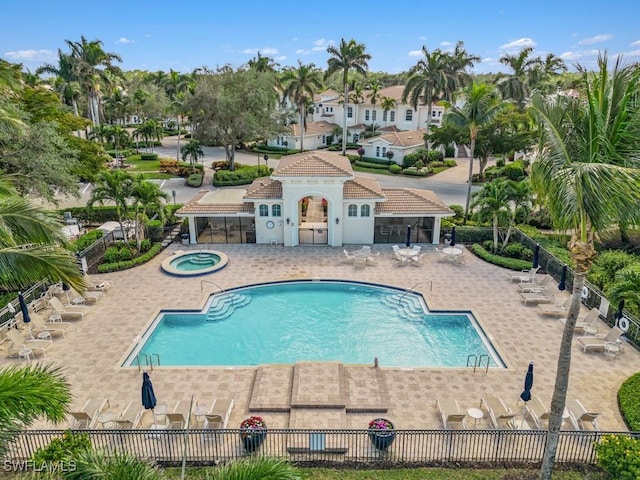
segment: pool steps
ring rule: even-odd
[[[209,322],[221,321],[231,316],[237,308],[243,307],[251,302],[251,297],[247,295],[232,293],[227,293],[215,296],[209,308],[209,310],[206,316],[206,320]]]
[[[413,295],[399,294],[393,294],[382,297],[381,301],[387,306],[395,308],[400,312],[401,316],[410,321],[423,321],[426,314],[419,299]]]

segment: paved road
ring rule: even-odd
[[[468,168],[468,159],[458,159],[458,166],[436,175],[426,178],[403,176],[380,175],[355,172],[360,176],[375,178],[383,188],[414,188],[431,190],[444,202],[448,205],[464,205],[466,200]],[[176,178],[165,180],[152,180],[159,184],[163,191],[169,194],[173,203],[173,192],[175,192],[175,203],[186,203],[201,189],[215,190],[209,180],[212,174],[210,167],[212,161],[226,159],[223,147],[203,147],[205,172],[208,176],[206,184],[199,190],[185,186],[185,180],[181,178]],[[61,198],[59,208],[75,206],[85,206],[90,196],[91,184],[80,184],[80,191],[81,195],[80,199],[70,198]],[[176,159],[177,137],[168,137],[163,140],[163,146],[153,149],[158,155]],[[236,161],[243,164],[251,165],[264,164],[263,155],[238,151],[236,151]],[[268,164],[271,168],[277,165],[278,159],[269,159]],[[181,145],[184,145],[185,140],[181,139]],[[472,187],[473,192],[479,187]]]

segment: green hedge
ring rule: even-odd
[[[517,271],[526,270],[531,267],[531,261],[527,261],[503,257],[489,253],[479,244],[473,244],[470,249],[475,255],[484,260],[495,265]],[[458,233],[456,230],[456,237]]]
[[[402,168],[401,166],[397,164],[394,164],[389,166],[389,171],[394,174],[397,174],[402,172]]]
[[[252,183],[254,179],[270,175],[273,170],[274,169],[261,165],[259,170],[257,166],[244,166],[233,171],[225,170],[220,170],[215,173],[213,180],[213,186],[224,186],[243,185]]]
[[[356,166],[360,166],[359,167],[376,169],[385,170],[389,170],[390,165],[386,164],[372,163],[373,162],[363,161],[358,160],[354,162],[355,167]]]
[[[101,230],[94,230],[81,236],[76,240],[71,243],[75,246],[76,251],[80,252],[82,251],[94,243],[98,239],[103,237],[104,232]]]
[[[203,174],[190,174],[187,180],[187,185],[191,187],[199,187],[202,185],[203,181]]]
[[[637,394],[640,392],[640,373],[636,373],[627,379],[621,386],[618,392],[618,401],[622,416],[630,431],[640,431],[640,395]]]
[[[143,160],[157,160],[158,158],[158,154],[154,153],[141,153],[140,155],[140,159]]]
[[[120,149],[118,150],[117,151],[117,155],[126,157],[130,156],[133,152],[129,149]],[[116,156],[116,150],[106,150],[106,153],[112,157],[113,158],[117,157]]]
[[[412,176],[425,176],[429,173],[428,169],[422,170],[416,170],[404,169],[403,171],[402,169],[402,174]]]
[[[150,260],[162,251],[162,243],[155,243],[147,252],[140,256],[131,260],[103,264],[98,267],[99,273],[105,273],[124,270],[143,264]]]

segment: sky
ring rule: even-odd
[[[449,50],[460,39],[468,52],[483,59],[473,68],[476,73],[507,71],[497,60],[504,54],[513,54],[528,46],[534,47],[534,55],[542,57],[549,53],[561,56],[571,69],[578,63],[588,68],[593,68],[599,51],[608,51],[610,56],[622,53],[628,62],[640,61],[640,3],[636,0],[508,0],[472,0],[400,0],[389,2],[350,0],[297,1],[279,0],[198,0],[184,1],[146,0],[110,0],[100,3],[72,0],[0,0],[0,58],[13,63],[21,63],[31,71],[45,63],[57,64],[57,51],[69,52],[65,41],[102,40],[104,50],[121,56],[123,61],[118,65],[125,70],[176,71],[187,73],[201,67],[214,68],[228,64],[238,68],[260,53],[273,58],[281,67],[312,63],[326,69],[327,46],[339,44],[342,38],[365,44],[370,70],[397,73],[408,70],[422,57],[421,48]]]

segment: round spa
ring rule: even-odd
[[[212,250],[200,250],[191,252],[179,251],[162,262],[162,269],[167,273],[178,276],[191,276],[211,273],[221,269],[228,263],[228,257],[224,253]]]

